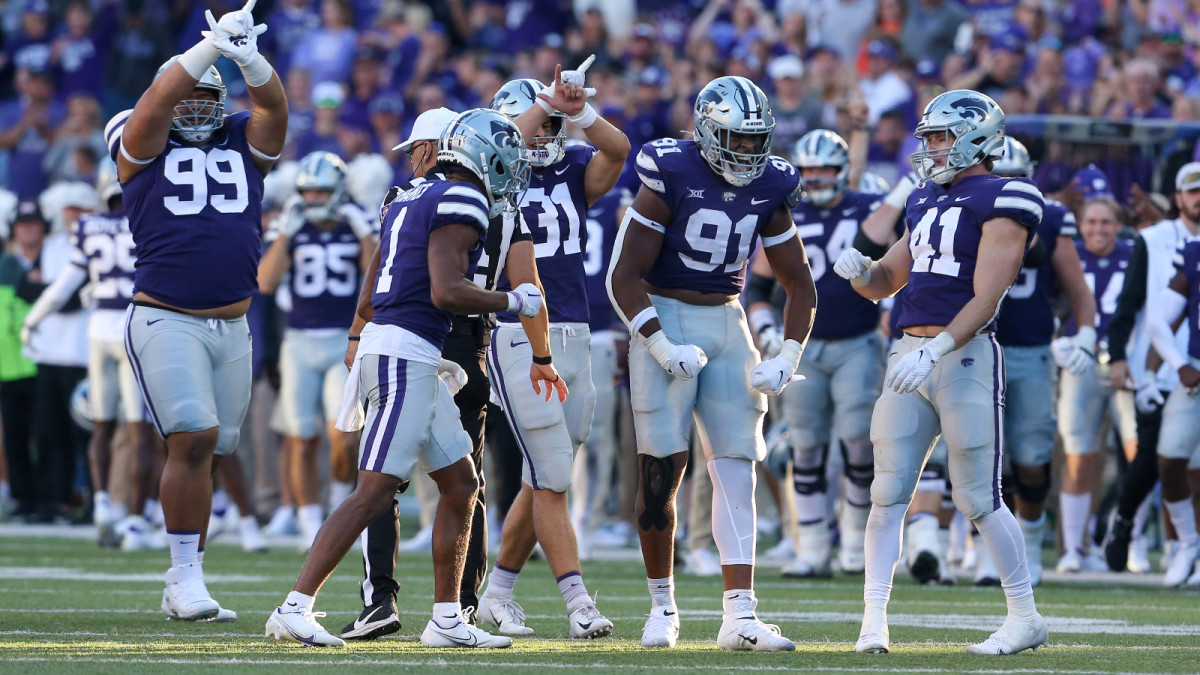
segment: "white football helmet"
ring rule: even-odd
[[[992,173],[999,176],[1032,178],[1035,169],[1035,165],[1026,147],[1019,141],[1012,137],[1004,136],[1003,156],[994,161]]]
[[[1003,148],[1005,115],[995,101],[982,93],[970,90],[953,90],[935,97],[925,108],[914,134],[921,142],[922,149],[912,154],[912,164],[922,182],[932,180],[941,185],[948,184],[962,170],[990,159],[1000,158]],[[954,138],[949,146],[935,150],[929,150],[931,136],[940,133],[950,134]],[[940,167],[937,160],[944,160]]]
[[[490,108],[503,114],[510,119],[514,119],[536,104],[538,94],[544,86],[537,80],[530,78],[513,80],[503,85],[493,98]],[[531,140],[531,147],[527,148],[525,154],[532,166],[543,167],[552,165],[562,160],[565,155],[565,114],[556,110],[549,114],[549,119],[554,131],[552,136],[534,136]]]
[[[172,131],[177,133],[186,141],[193,143],[202,143],[208,140],[216,130],[220,129],[224,123],[224,107],[227,90],[219,73],[215,66],[210,66],[197,83],[196,88],[211,90],[215,96],[215,101],[185,98],[175,105]],[[173,56],[158,69],[156,77],[160,75],[172,64],[178,60],[180,56]]]
[[[462,166],[482,181],[490,207],[489,216],[494,218],[507,208],[515,211],[520,196],[528,186],[530,174],[530,161],[525,154],[525,143],[520,131],[508,117],[497,111],[479,108],[460,113],[449,125],[439,138],[437,160]]]
[[[694,136],[703,157],[713,170],[729,184],[735,186],[744,186],[763,175],[769,157],[775,121],[767,98],[760,88],[748,79],[740,76],[724,76],[715,79],[703,88],[698,95],[694,108]],[[756,147],[753,152],[744,153],[733,150],[733,134],[755,137]]]
[[[891,187],[886,179],[879,175],[871,172],[865,172],[861,175],[858,187],[858,191],[865,194],[878,195],[886,195],[891,191]]]
[[[793,163],[801,172],[802,199],[807,202],[817,205],[828,204],[843,194],[846,187],[849,171],[849,151],[847,143],[840,135],[828,130],[818,129],[807,133],[797,141],[794,150]],[[803,178],[803,168],[833,167],[838,171],[834,178]]]
[[[309,190],[325,191],[329,193],[328,197],[321,201],[303,201],[304,217],[311,222],[321,222],[336,219],[339,208],[348,200],[346,182],[347,168],[343,160],[333,153],[322,151],[308,153],[300,162],[299,170],[296,180],[296,190],[303,197],[303,192]]]

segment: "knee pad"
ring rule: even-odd
[[[673,456],[660,458],[649,455],[641,455],[641,483],[643,511],[638,517],[639,529],[648,531],[654,529],[661,531],[666,529],[671,524],[674,509],[675,475],[676,470]]]
[[[804,448],[793,447],[793,480],[795,492],[800,495],[814,495],[827,493],[828,487],[826,475],[826,469],[828,453],[828,445]]]
[[[844,460],[845,496],[848,503],[853,506],[865,507],[870,505],[870,490],[874,475],[874,467],[871,442],[864,440],[842,440],[840,443]]]
[[[929,462],[918,479],[917,493],[948,493],[948,482],[945,467],[940,464]]]
[[[709,461],[707,467],[713,486],[712,511],[712,533],[723,565],[753,565],[755,560],[756,528],[756,514],[754,496],[756,477],[754,462],[744,459],[722,458]]]
[[[971,490],[956,486],[951,489],[954,506],[969,520],[974,521],[987,515],[996,510],[996,500],[989,490],[976,489]]]
[[[883,507],[909,503],[915,491],[915,485],[909,485],[896,474],[886,473],[876,473],[870,488],[871,503]]]
[[[1023,481],[1021,471],[1023,467],[1015,466],[1011,478],[1016,496],[1025,502],[1034,503],[1041,503],[1045,501],[1049,493],[1051,485],[1051,465],[1048,463],[1041,466],[1043,477],[1041,485],[1031,485]]]

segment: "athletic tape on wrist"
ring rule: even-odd
[[[635,337],[639,334],[640,330],[646,323],[652,319],[657,319],[658,315],[655,307],[651,306],[642,310],[634,316],[630,323],[630,332],[631,336]]]
[[[583,110],[577,115],[568,118],[573,124],[581,129],[586,129],[594,124],[598,117],[597,113],[589,103],[585,103]]]

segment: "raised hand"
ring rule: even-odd
[[[554,84],[537,94],[538,99],[553,109],[564,114],[569,117],[575,116],[582,112],[586,103],[586,96],[583,85],[564,83],[561,64],[556,66]]]
[[[210,30],[201,32],[222,54],[240,66],[247,65],[257,54],[257,36],[268,30],[265,24],[254,25],[252,13],[256,0],[248,0],[242,9],[224,14],[218,22],[210,10],[206,10],[205,14]]]

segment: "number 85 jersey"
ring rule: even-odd
[[[762,175],[746,187],[731,186],[710,169],[694,141],[665,138],[645,144],[636,158],[636,168],[642,183],[660,197],[671,211],[671,222],[664,225],[661,251],[644,281],[658,287],[688,289],[706,293],[739,295],[744,287],[746,263],[762,228],[766,226],[782,204],[791,209],[799,178],[795,168],[784,159],[772,156]]]
[[[1040,191],[1027,179],[972,174],[962,178],[947,188],[928,180],[911,193],[906,203],[905,220],[912,263],[898,324],[899,328],[923,325],[948,325],[974,295],[974,275],[984,223],[995,218],[1010,218],[1026,228],[1026,248],[1042,218],[1044,201]],[[983,330],[996,330],[994,315]]]
[[[249,111],[226,115],[223,126],[204,144],[192,146],[170,137],[164,150],[122,187],[124,203],[136,249],[134,292],[144,292],[159,301],[185,309],[207,309],[227,305],[249,298],[257,292],[257,268],[261,252],[261,210],[263,194],[263,176],[251,159],[251,149],[245,134]],[[123,111],[111,120],[104,131],[110,154],[115,162],[128,113]]]

